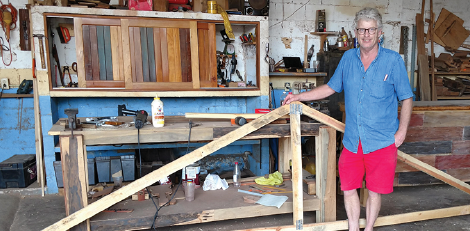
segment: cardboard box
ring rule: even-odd
[[[153,0],[153,10],[156,11],[161,11],[165,12],[169,10],[168,9],[169,4],[168,0]]]

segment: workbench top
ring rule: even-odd
[[[191,120],[193,124],[191,130],[191,141],[211,141],[241,127],[240,126],[231,124],[229,119],[189,119],[182,116],[165,116],[165,126],[157,129],[150,124],[145,125],[140,131],[140,143],[186,142],[188,141],[189,131],[189,121]],[[85,145],[131,144],[138,142],[137,137],[137,129],[130,122],[134,120],[132,116],[118,117],[118,120],[126,123],[119,126],[111,126],[92,128],[85,128],[73,131],[73,135],[83,135]],[[290,137],[290,124],[269,124],[246,136],[242,139],[252,139]],[[301,123],[301,132],[302,136],[317,136],[319,128],[322,124],[318,123]],[[72,133],[59,121],[51,129],[47,134],[51,135],[68,136]],[[86,118],[77,118],[84,122]]]

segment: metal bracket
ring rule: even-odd
[[[297,220],[296,223],[296,230],[303,230],[303,220]]]
[[[303,104],[299,104],[295,103],[297,104],[290,104],[290,114],[301,115],[302,113],[302,108]]]

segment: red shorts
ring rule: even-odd
[[[362,145],[360,141],[357,154],[351,152],[345,148],[343,150],[339,160],[338,166],[341,184],[341,190],[346,191],[361,188],[365,173],[366,187],[371,191],[382,194],[387,194],[393,192],[393,185],[397,160],[397,149],[394,143],[389,146],[367,154],[363,154]]]

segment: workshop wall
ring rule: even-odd
[[[319,52],[320,44],[320,37],[308,33],[315,31],[316,10],[326,9],[326,23],[327,31],[341,31],[341,27],[345,28],[346,32],[350,31],[354,32],[352,25],[356,12],[365,7],[377,7],[383,18],[384,44],[385,48],[391,49],[395,51],[399,51],[400,39],[400,30],[401,26],[408,26],[410,33],[408,45],[408,71],[410,70],[411,56],[411,38],[412,26],[415,22],[416,13],[421,13],[421,8],[422,0],[294,0],[270,0],[269,25],[270,35],[269,40],[271,48],[270,55],[276,62],[282,59],[283,56],[299,56],[303,62],[304,52],[304,43],[305,35],[308,35],[309,47],[315,44],[315,53]],[[470,5],[467,0],[434,0],[432,4],[436,20],[442,8],[445,8],[464,20],[464,27],[470,30]],[[283,37],[292,38],[291,49],[286,49],[281,40]],[[430,18],[429,14],[430,10],[428,0],[425,6],[425,18]],[[440,45],[436,45],[435,50],[436,56],[445,51]],[[336,40],[335,36],[329,37],[330,44],[334,44]],[[430,55],[430,44],[427,44],[428,52]],[[315,60],[315,54],[311,60]],[[466,43],[470,42],[467,37]],[[424,30],[427,31],[427,25]]]

